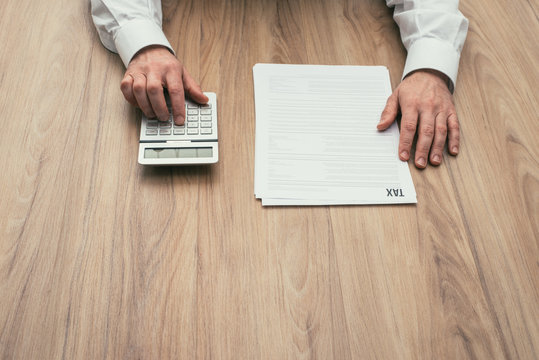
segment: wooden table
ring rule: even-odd
[[[463,52],[455,100],[461,124],[461,154],[455,158],[445,154],[443,164],[423,171],[410,167],[418,195],[418,205],[263,208],[253,195],[254,140],[255,128],[252,67],[257,62],[327,64],[386,65],[390,70],[393,88],[399,83],[405,57],[398,30],[384,1],[259,0],[253,1],[167,0],[164,4],[164,28],[179,57],[206,91],[215,91],[219,97],[220,163],[207,167],[145,168],[136,163],[140,112],[126,104],[118,87],[125,70],[118,56],[103,49],[89,15],[89,1],[53,0],[48,1],[4,0],[0,2],[0,98],[1,119],[0,242],[0,358],[5,359],[417,359],[535,359],[539,357],[539,95],[538,1],[461,1],[460,9],[470,20],[470,32]]]

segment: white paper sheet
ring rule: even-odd
[[[397,124],[393,124],[390,129],[380,133],[376,128],[380,115],[391,92],[388,69],[380,66],[339,66],[258,64],[253,67],[256,114],[255,177],[255,196],[262,199],[262,205],[321,205],[415,203],[416,195],[407,163],[399,160],[397,155],[399,135]]]

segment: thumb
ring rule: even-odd
[[[399,90],[395,90],[390,96],[387,101],[379,122],[377,126],[377,129],[382,131],[388,128],[395,120],[398,114],[399,106],[397,91]]]

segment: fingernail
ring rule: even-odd
[[[417,160],[417,164],[421,167],[424,167],[426,164],[425,158],[421,157]]]
[[[402,151],[400,154],[401,159],[407,160],[409,159],[409,155],[407,151]]]
[[[440,156],[436,154],[437,155],[434,155],[432,160],[433,160],[434,163],[439,163],[440,161]]]
[[[458,147],[456,146],[455,145],[452,149],[453,154],[457,154],[458,152]]]

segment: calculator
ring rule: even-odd
[[[218,159],[217,107],[216,94],[211,92],[204,92],[210,101],[206,104],[198,104],[188,99],[185,100],[186,118],[184,125],[179,126],[174,123],[168,95],[165,97],[171,114],[167,122],[155,119],[148,119],[143,113],[141,125],[138,162],[142,165],[188,165],[217,163]]]

